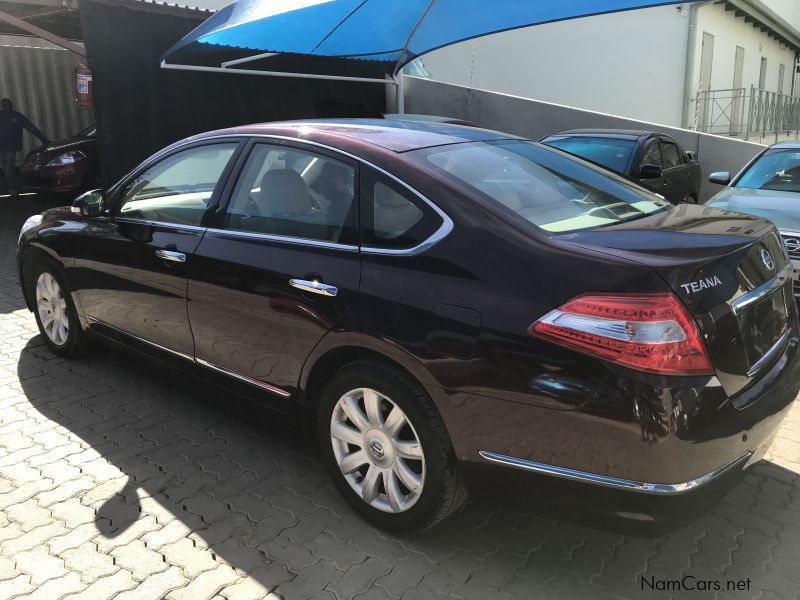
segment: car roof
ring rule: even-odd
[[[584,129],[574,129],[562,131],[548,135],[547,138],[558,136],[570,136],[579,135],[584,136],[611,137],[625,139],[637,139],[645,136],[658,135],[666,135],[659,132],[627,129],[603,129],[588,128]]]
[[[340,137],[398,152],[405,152],[422,148],[460,143],[506,139],[522,139],[510,134],[466,126],[434,122],[407,121],[374,119],[324,119],[254,124],[210,132],[196,136],[191,139],[200,139],[225,135],[276,135],[287,136],[310,141],[330,142],[332,138]]]
[[[786,142],[782,142],[774,144],[768,148],[770,149],[781,149],[796,150],[800,150],[800,141],[788,141]]]

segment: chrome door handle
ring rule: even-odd
[[[186,260],[186,255],[183,253],[175,251],[159,249],[155,251],[156,256],[164,260],[173,262],[184,263]]]
[[[321,282],[297,279],[291,279],[290,284],[291,286],[304,291],[330,297],[334,297],[337,295],[338,291],[337,287],[325,284]]]

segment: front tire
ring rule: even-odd
[[[418,383],[402,371],[379,362],[363,361],[346,366],[335,374],[323,393],[318,406],[317,425],[320,446],[326,466],[341,494],[365,520],[385,530],[401,533],[431,529],[458,510],[466,499],[466,492],[444,426],[429,397]]]
[[[35,266],[33,282],[34,313],[39,330],[45,342],[52,352],[60,356],[67,357],[75,356],[86,347],[87,341],[80,324],[76,309],[60,271],[57,266],[49,260]]]

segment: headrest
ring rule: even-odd
[[[291,169],[277,169],[267,171],[261,181],[260,200],[263,207],[269,214],[274,215],[299,214],[309,212],[312,208],[308,187],[298,172]]]

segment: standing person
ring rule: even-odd
[[[0,167],[4,173],[9,194],[13,196],[18,194],[18,186],[15,168],[16,155],[22,148],[22,139],[23,129],[27,130],[46,144],[48,140],[40,130],[24,115],[14,110],[12,100],[5,98],[0,101]]]

